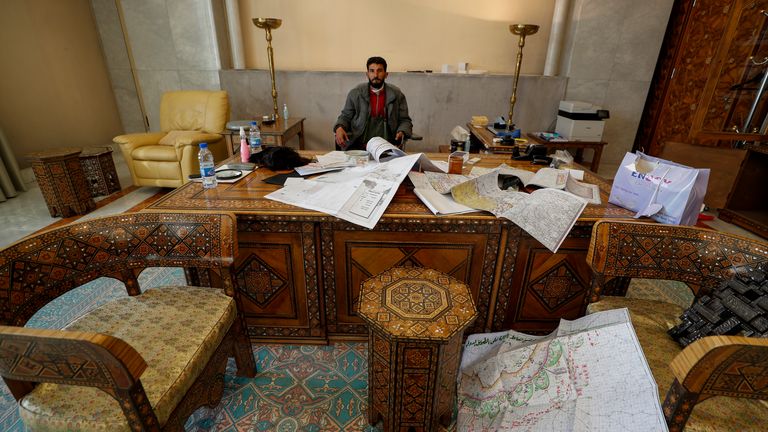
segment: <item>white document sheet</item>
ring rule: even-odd
[[[292,179],[281,188],[265,197],[269,199],[329,214],[367,228],[373,228],[381,217],[394,196],[401,182],[416,163],[422,160],[429,161],[422,153],[399,157],[383,163],[371,164],[346,170],[342,173],[328,174],[312,180]]]

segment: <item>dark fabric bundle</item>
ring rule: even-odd
[[[289,147],[268,147],[257,153],[250,155],[249,162],[254,163],[260,166],[263,166],[275,171],[286,170],[305,165],[309,163],[310,159],[302,157],[293,149]]]

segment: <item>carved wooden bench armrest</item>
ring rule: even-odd
[[[624,295],[620,290],[611,289],[610,282],[617,278],[638,278],[672,280],[686,283],[697,296],[708,292],[741,268],[768,267],[768,248],[765,244],[734,235],[694,227],[666,225],[641,222],[599,220],[594,226],[586,260],[593,271],[592,289],[588,298],[589,303],[598,301],[602,295]]]
[[[15,398],[19,400],[34,387],[26,383],[51,383],[100,388],[118,401],[128,419],[141,419],[147,429],[157,429],[159,425],[139,379],[147,366],[142,356],[123,340],[105,334],[0,326],[0,371]]]
[[[764,384],[768,378],[768,339],[742,337],[738,336],[710,336],[698,340],[686,347],[670,364],[675,379],[666,396],[663,407],[670,431],[682,430],[696,403],[700,402],[715,396],[724,396],[768,400],[768,387]]]

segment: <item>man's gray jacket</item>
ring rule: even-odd
[[[363,134],[367,121],[370,115],[370,106],[369,83],[365,82],[355,87],[348,93],[344,107],[333,128],[334,133],[338,126],[343,126],[352,143]],[[393,134],[392,139],[400,130],[409,138],[412,134],[412,122],[409,116],[406,98],[399,88],[393,85],[385,83],[387,123]]]

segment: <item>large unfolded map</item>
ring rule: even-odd
[[[657,387],[636,336],[626,309],[617,309],[589,315],[574,321],[561,320],[561,326],[549,336],[532,336],[514,331],[469,335],[462,358],[459,382],[457,431],[667,431],[659,400]]]
[[[512,221],[552,252],[556,252],[586,206],[587,201],[573,194],[552,188],[539,189],[529,194],[521,192],[501,190],[498,185],[498,169],[454,186],[450,190],[455,202],[474,208],[489,211],[498,217],[503,217]]]

